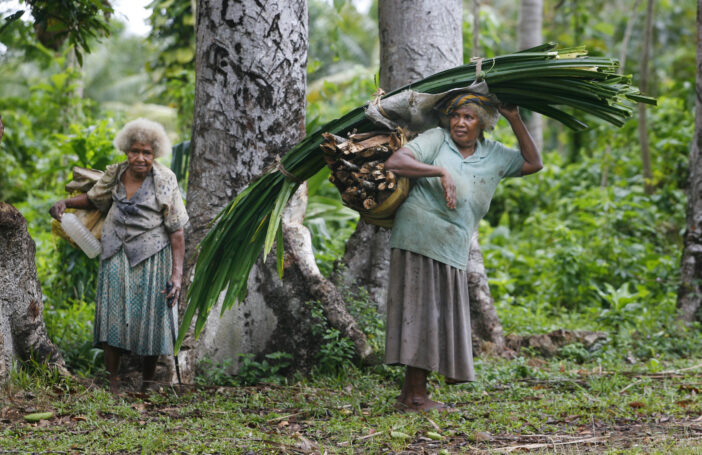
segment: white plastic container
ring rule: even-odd
[[[74,213],[64,213],[61,222],[61,226],[66,233],[80,248],[89,258],[93,258],[100,254],[101,250],[101,243],[96,238],[82,223]]]

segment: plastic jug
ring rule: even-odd
[[[71,238],[89,258],[93,258],[100,254],[101,250],[101,243],[96,238],[82,223],[74,213],[64,213],[61,220],[61,225],[64,230]]]

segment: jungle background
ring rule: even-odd
[[[701,353],[700,325],[679,325],[676,308],[687,201],[688,158],[695,125],[695,3],[656,0],[647,93],[658,98],[658,106],[648,109],[647,131],[653,177],[644,181],[637,117],[618,129],[601,123],[578,135],[552,121],[544,122],[544,169],[533,177],[503,181],[479,230],[490,288],[505,333],[538,334],[560,329],[600,331],[608,336],[594,345],[568,344],[546,360],[525,349],[512,359],[482,357],[477,364],[480,382],[450,390],[436,377],[439,398],[476,405],[470,417],[384,417],[402,372],[383,366],[364,367],[355,362],[352,344],[326,325],[317,310],[321,348],[313,371],[289,372],[284,351],[257,358],[244,353],[237,377],[230,375],[226,364],[204,360],[195,382],[218,392],[206,398],[195,389],[188,399],[169,395],[115,402],[107,394],[80,381],[104,375],[100,351],[91,346],[97,263],[52,234],[47,209],[62,196],[73,165],[100,169],[123,158],[110,144],[116,131],[129,119],[143,115],[166,125],[174,144],[188,141],[193,127],[195,26],[191,0],[153,0],[149,36],[129,35],[118,15],[99,25],[78,50],[66,42],[53,49],[38,39],[32,22],[21,19],[0,24],[0,113],[6,128],[0,148],[0,199],[19,209],[36,244],[36,266],[44,297],[44,317],[51,340],[59,347],[75,379],[59,378],[39,365],[19,367],[6,387],[2,418],[11,423],[0,435],[0,446],[49,451],[32,436],[43,430],[64,444],[59,434],[23,423],[17,416],[30,410],[55,409],[54,424],[69,425],[76,439],[65,442],[65,452],[86,447],[113,452],[169,452],[172,448],[165,433],[193,417],[208,436],[199,441],[191,435],[176,439],[185,452],[360,452],[481,450],[530,442],[525,433],[568,434],[590,442],[572,445],[585,451],[602,447],[597,435],[616,434],[626,450],[694,450],[695,427],[681,424],[702,414],[695,369],[686,370]],[[309,0],[307,127],[308,132],[368,101],[377,87],[379,58],[377,0],[362,10],[350,1]],[[565,46],[586,45],[591,55],[626,56],[623,70],[639,86],[646,2],[544,0],[543,38]],[[324,172],[311,181],[305,223],[313,235],[314,255],[323,274],[330,274],[359,218],[341,202]],[[517,50],[517,10],[513,1],[480,1],[478,50],[473,48],[474,3],[466,0],[463,11],[464,55],[490,57]],[[357,297],[347,303],[376,348],[382,350],[383,322],[368,302]],[[187,198],[187,169],[180,153],[163,160],[176,168]],[[503,119],[491,136],[509,145],[517,144]],[[92,430],[114,436],[115,446],[102,446]],[[626,49],[621,46],[630,20],[635,22]],[[4,19],[17,10],[0,1]],[[232,433],[224,439],[213,429],[225,427]],[[643,426],[630,438],[622,428]],[[119,421],[131,423],[121,436]]]

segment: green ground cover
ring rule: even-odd
[[[525,451],[540,453],[702,453],[702,359],[660,363],[628,365],[620,360],[578,363],[562,358],[547,360],[536,357],[519,357],[513,360],[478,358],[476,364],[478,382],[451,387],[435,376],[430,383],[436,398],[455,405],[455,413],[406,414],[395,411],[392,406],[399,387],[399,369],[379,367],[369,370],[349,369],[345,375],[292,379],[284,385],[262,383],[247,387],[204,386],[181,391],[168,390],[150,395],[128,393],[116,398],[93,382],[59,378],[48,372],[30,374],[20,370],[0,391],[0,453],[230,453],[234,454],[289,453],[365,454],[370,453],[505,453]],[[52,412],[54,417],[35,423],[25,422],[24,415],[42,411]]]

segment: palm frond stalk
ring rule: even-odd
[[[585,117],[593,116],[620,127],[633,114],[629,102],[656,104],[655,99],[641,95],[638,89],[630,85],[630,77],[617,75],[618,61],[611,58],[589,57],[584,47],[558,49],[556,44],[550,43],[524,51],[482,60],[482,70],[476,75],[476,63],[471,63],[440,72],[422,80],[388,93],[385,98],[407,89],[434,94],[469,85],[478,79],[485,79],[491,91],[504,103],[515,104],[554,119],[575,130],[588,129]],[[272,170],[253,182],[222,210],[215,219],[215,223],[201,243],[193,281],[188,292],[188,304],[180,329],[177,344],[179,348],[196,312],[195,337],[199,335],[211,310],[222,292],[226,291],[222,307],[223,312],[246,297],[248,274],[263,249],[267,255],[277,239],[278,272],[282,272],[282,233],[280,223],[283,208],[300,184],[288,180],[279,170]],[[282,166],[300,181],[308,180],[325,165],[320,147],[324,140],[322,133],[344,136],[353,130],[360,133],[376,129],[364,115],[364,105],[338,119],[331,121],[293,147],[281,160]]]

